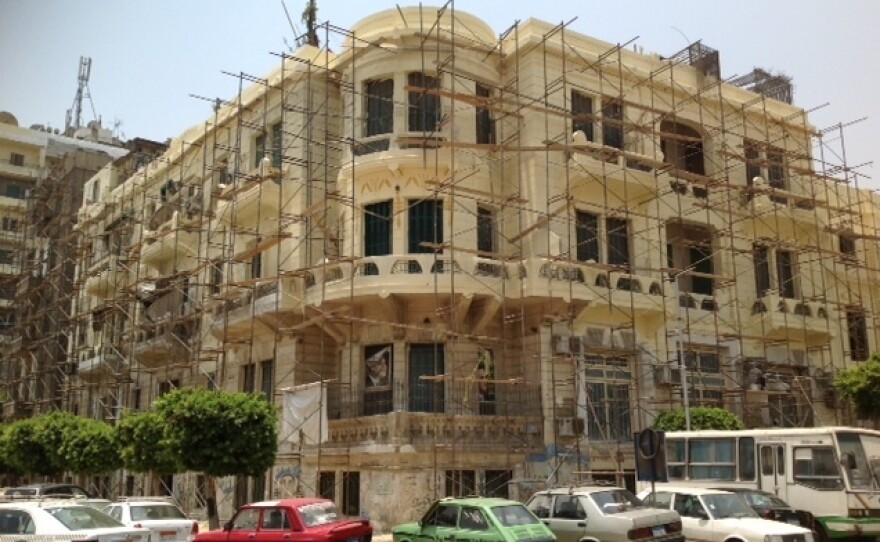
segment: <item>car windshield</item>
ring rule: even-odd
[[[175,506],[168,504],[155,504],[153,505],[143,505],[131,506],[130,512],[132,521],[154,520],[177,519],[186,519],[186,516]]]
[[[749,507],[741,497],[735,494],[709,494],[702,497],[703,500],[711,516],[715,519],[752,517],[758,517],[756,513],[753,509]]]
[[[522,525],[532,525],[540,522],[523,504],[512,504],[508,505],[496,506],[491,508],[493,514],[502,525],[508,527]]]
[[[615,489],[611,490],[597,492],[590,494],[590,498],[595,502],[598,508],[607,514],[617,513],[637,507],[641,507],[645,505],[634,495],[630,491],[623,489]]]
[[[851,488],[859,490],[880,490],[880,437],[850,432],[841,432],[837,435],[840,452],[840,462]]]
[[[84,506],[69,506],[65,507],[48,507],[44,509],[67,528],[72,531],[78,531],[88,529],[121,527],[123,524],[109,516],[95,509]]]
[[[340,518],[336,506],[332,502],[319,502],[298,507],[299,514],[306,527],[312,527],[335,522]]]

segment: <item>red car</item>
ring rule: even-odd
[[[199,533],[193,538],[195,542],[371,542],[373,530],[370,520],[355,518],[344,518],[340,516],[334,503],[326,499],[314,498],[298,498],[252,503],[241,507],[223,529]]]

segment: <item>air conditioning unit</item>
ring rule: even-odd
[[[610,329],[599,327],[588,327],[585,331],[583,343],[586,348],[610,348]]]
[[[580,418],[566,417],[556,418],[557,435],[564,437],[574,437],[583,434],[584,430],[584,420]]]
[[[664,385],[675,386],[681,384],[681,368],[670,365],[659,365],[654,367],[654,381],[656,385]]]

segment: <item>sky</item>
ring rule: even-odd
[[[305,29],[300,19],[306,0],[0,0],[0,109],[13,113],[22,126],[40,124],[62,129],[76,92],[80,56],[92,58],[88,98],[83,103],[83,122],[100,117],[105,127],[115,128],[123,138],[141,137],[162,141],[206,120],[212,113],[210,98],[233,98],[239,89],[239,73],[263,77],[279,62],[278,53],[289,51],[296,39],[286,11],[298,33]],[[880,0],[644,0],[600,1],[449,0],[454,9],[475,14],[500,34],[518,21],[534,17],[553,23],[569,22],[568,28],[612,43],[633,42],[647,52],[671,55],[697,40],[720,51],[722,78],[748,74],[755,66],[793,78],[795,104],[811,112],[811,124],[820,129],[827,129],[825,155],[828,162],[842,163],[842,149],[862,188],[880,189],[880,146],[877,142],[880,125]],[[381,10],[418,4],[385,0],[318,0],[318,21],[347,29],[364,17]],[[331,48],[340,49],[341,37],[331,36]],[[423,5],[443,5],[428,0]]]

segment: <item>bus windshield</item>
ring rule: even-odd
[[[836,435],[840,449],[840,459],[848,484],[852,490],[880,490],[880,480],[877,475],[880,471],[880,437],[857,433],[841,432]]]

